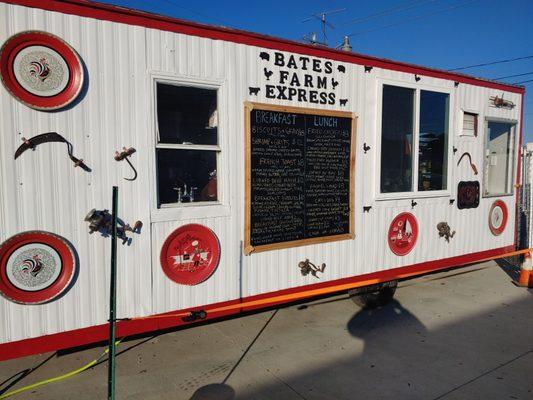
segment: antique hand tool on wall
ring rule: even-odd
[[[83,159],[76,158],[73,154],[73,148],[72,144],[68,141],[61,135],[56,132],[48,132],[33,137],[29,139],[23,137],[21,138],[24,143],[17,149],[14,158],[16,159],[24,152],[29,149],[35,150],[36,146],[42,144],[46,143],[55,142],[65,143],[67,146],[67,150],[69,158],[73,161],[75,167],[79,167],[88,172],[92,171],[83,161]]]
[[[126,160],[126,161],[132,169],[135,175],[131,178],[123,178],[129,181],[134,181],[137,177],[137,172],[136,170],[128,158],[136,152],[136,149],[132,147],[129,148],[123,147],[123,149],[121,152],[117,151],[115,153],[114,159],[117,161]]]

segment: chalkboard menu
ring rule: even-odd
[[[351,113],[276,106],[246,102],[245,110],[246,138],[245,253],[353,238],[353,181],[355,121]]]

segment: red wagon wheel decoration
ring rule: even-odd
[[[12,236],[0,246],[0,293],[5,297],[15,302],[23,304],[39,304],[47,302],[59,296],[68,287],[74,276],[76,262],[73,250],[69,244],[62,238],[49,232],[39,231],[29,231]]]
[[[217,236],[207,227],[197,224],[189,224],[181,227],[172,232],[163,245],[160,257],[161,266],[166,275],[172,280],[177,283],[188,285],[196,285],[208,279],[214,272],[218,265],[220,258],[220,245]]]
[[[505,204],[502,200],[496,200],[492,205],[489,212],[489,227],[493,235],[497,236],[501,234],[505,229],[507,223],[508,217],[508,212],[507,208]]]
[[[66,106],[76,99],[82,89],[84,77],[83,69],[80,59],[74,50],[64,41],[58,37],[46,32],[38,31],[25,31],[11,37],[5,42],[0,50],[0,75],[3,85],[16,99],[30,107],[40,110],[56,110]]]
[[[405,212],[396,216],[391,223],[388,232],[388,243],[391,250],[395,255],[403,256],[409,253],[414,247],[416,243],[418,235],[418,224],[416,219],[412,213]]]

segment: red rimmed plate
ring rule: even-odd
[[[417,221],[413,214],[405,212],[396,216],[391,223],[388,232],[388,243],[391,250],[395,255],[403,256],[409,253],[414,247],[416,243],[418,235],[418,226]]]
[[[505,204],[502,200],[496,200],[492,205],[489,212],[489,227],[493,235],[497,236],[501,234],[505,229],[507,223],[508,217],[508,212],[507,208]]]
[[[28,106],[40,110],[56,110],[66,106],[76,99],[82,89],[84,77],[82,64],[76,52],[64,41],[58,37],[49,33],[40,31],[24,31],[11,37],[5,42],[0,50],[0,77],[5,88],[17,99]]]
[[[12,236],[0,246],[0,291],[3,296],[15,302],[23,304],[41,304],[52,300],[62,294],[69,285],[74,275],[76,262],[73,250],[66,240],[52,233],[41,231],[29,231]]]
[[[198,224],[189,224],[181,227],[172,232],[163,244],[161,251],[160,260],[162,268],[168,278],[179,284],[192,285],[198,284],[206,280],[213,274],[217,267],[220,259],[220,245],[217,237],[213,231],[206,227]]]

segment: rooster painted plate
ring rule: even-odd
[[[60,296],[68,287],[74,276],[76,262],[73,250],[66,240],[52,233],[41,231],[28,231],[16,235],[10,238],[0,246],[0,293],[5,297],[15,302],[23,304],[39,304],[48,302]]]
[[[179,284],[192,285],[198,284],[206,280],[213,274],[217,267],[220,259],[220,245],[217,237],[212,230],[204,226],[197,224],[187,224],[177,229],[169,235],[162,247],[160,258],[162,268],[167,277]]]
[[[73,48],[60,38],[47,32],[37,31],[25,31],[10,37],[0,49],[0,75],[3,85],[16,99],[30,107],[40,110],[56,110],[66,106],[76,99],[82,89],[84,77],[83,68],[79,57]]]

